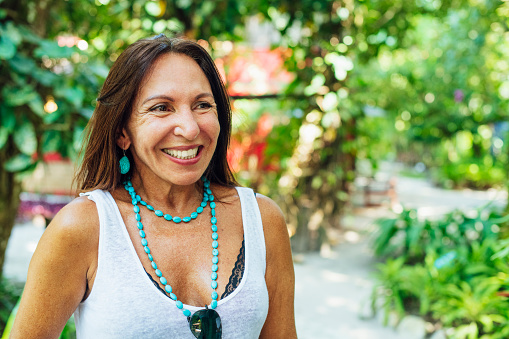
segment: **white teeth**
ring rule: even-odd
[[[198,147],[196,148],[182,151],[178,150],[164,149],[164,152],[173,157],[181,159],[190,159],[195,158],[198,152]]]

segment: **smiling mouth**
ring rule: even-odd
[[[199,150],[199,147],[187,150],[179,150],[167,149],[163,149],[164,152],[170,156],[179,159],[186,160],[195,158],[197,155]]]

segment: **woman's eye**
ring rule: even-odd
[[[209,109],[213,107],[212,104],[211,104],[207,102],[201,102],[203,103],[198,103],[198,105],[196,107],[199,109]]]
[[[157,105],[153,107],[149,110],[152,111],[159,111],[157,112],[167,111],[168,109],[169,108],[165,105]]]

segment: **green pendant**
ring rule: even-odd
[[[222,336],[222,327],[221,320],[219,314],[215,310],[211,309],[204,309],[196,312],[191,316],[189,322],[191,331],[196,338],[201,339],[220,339]]]

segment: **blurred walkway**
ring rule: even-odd
[[[358,215],[345,220],[351,229],[343,233],[341,243],[334,247],[329,253],[319,254],[308,254],[303,257],[303,263],[295,264],[296,280],[296,320],[298,332],[300,339],[334,338],[343,339],[409,339],[408,337],[400,335],[392,328],[382,326],[380,321],[375,318],[367,320],[361,319],[360,314],[369,315],[369,300],[374,284],[373,274],[374,264],[366,235],[372,228],[372,218],[380,216],[380,211],[373,209],[362,211],[369,216]]]
[[[369,244],[369,237],[374,230],[374,219],[392,214],[387,208],[363,208],[355,210],[354,215],[345,218],[344,223],[345,230],[341,235],[339,243],[329,253],[317,254],[309,254],[302,257],[302,264],[295,264],[296,278],[296,317],[299,339],[333,338],[344,339],[409,339],[414,337],[408,333],[398,333],[394,329],[382,326],[378,317],[362,321],[361,316],[369,315],[369,299],[375,280],[373,276],[375,263]],[[471,210],[493,201],[491,205],[504,207],[507,200],[507,194],[496,190],[482,191],[463,190],[459,191],[445,190],[434,187],[425,180],[410,178],[398,178],[396,189],[399,203],[407,208],[417,208],[419,218],[436,218],[454,209]]]
[[[394,329],[382,326],[380,321],[376,318],[365,320],[360,318],[360,314],[368,314],[368,304],[374,281],[373,274],[375,262],[370,250],[368,237],[374,229],[373,220],[391,213],[385,208],[364,208],[355,210],[355,214],[344,218],[345,230],[340,234],[338,245],[321,254],[316,253],[299,256],[295,265],[296,279],[296,319],[299,339],[308,339],[334,338],[343,339],[410,339],[406,333],[398,334]],[[467,190],[451,191],[434,188],[422,179],[398,178],[397,186],[398,202],[407,207],[417,208],[420,217],[435,217],[457,208],[467,210],[484,205],[494,199],[494,205],[504,206],[507,198],[506,194],[493,191],[480,192]],[[5,277],[20,281],[25,281],[29,261],[38,240],[42,234],[44,227],[28,223],[15,225],[8,247],[4,272]]]

